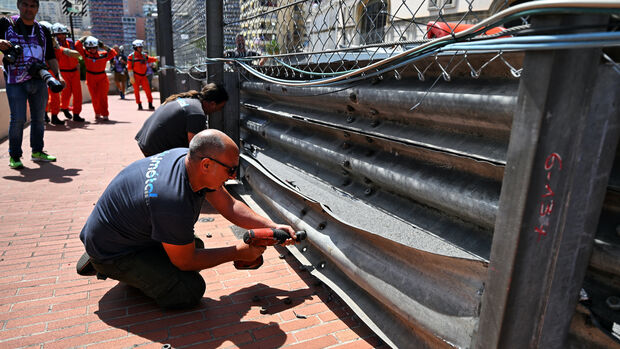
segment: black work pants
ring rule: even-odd
[[[206,289],[205,281],[197,271],[182,271],[171,263],[162,246],[148,249],[126,256],[121,257],[110,263],[100,263],[93,261],[93,266],[97,272],[109,278],[123,282],[142,291],[147,296],[155,300],[160,307],[172,309],[179,309],[192,307],[198,305]]]

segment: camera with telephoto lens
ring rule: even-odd
[[[17,60],[22,54],[23,53],[23,49],[21,45],[14,44],[6,50],[2,51],[4,55],[4,61],[9,64],[14,64]]]
[[[51,73],[46,69],[48,69],[46,64],[39,62],[34,62],[30,67],[28,73],[34,78],[39,78],[45,81],[48,86],[52,92],[57,93],[61,91],[65,87],[59,80],[55,79]]]

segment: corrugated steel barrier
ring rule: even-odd
[[[516,110],[520,80],[500,74],[473,79],[457,72],[450,82],[429,88],[432,82],[419,80],[415,74],[343,87],[284,87],[264,82],[246,81],[241,84],[241,136],[244,181],[250,186],[252,198],[268,207],[275,217],[309,233],[307,242],[291,249],[310,271],[328,283],[391,347],[487,347],[478,342],[480,312],[487,276],[514,114]],[[588,289],[609,293],[611,280],[620,276],[618,229],[618,177],[617,165],[611,177],[593,250],[588,277],[603,284]],[[584,338],[584,325],[576,319],[589,311],[576,312],[569,343],[612,343],[607,336],[590,331]],[[516,55],[511,59],[519,61],[523,56]]]

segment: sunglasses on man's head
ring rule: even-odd
[[[207,156],[205,156],[201,159],[207,158],[217,163],[226,168],[230,177],[234,176],[238,169],[238,166],[234,166],[232,167],[228,166],[217,160]]]

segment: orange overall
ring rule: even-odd
[[[53,115],[57,115],[60,111],[60,95],[61,94],[52,92],[48,86],[48,101],[46,111],[50,112]],[[50,70],[49,71],[55,79],[56,78],[57,78],[55,74]]]
[[[93,55],[85,51],[82,43],[79,40],[75,45],[76,50],[81,54],[84,59],[86,70],[86,82],[91,98],[94,111],[96,117],[101,116],[106,117],[109,115],[108,106],[108,100],[109,80],[105,70],[107,61],[113,58],[117,53],[113,48],[108,51],[97,49],[97,53]]]
[[[142,88],[145,92],[147,97],[148,103],[152,104],[153,100],[149,83],[147,77],[146,78],[147,63],[152,63],[157,61],[157,58],[142,54],[136,51],[135,51],[129,55],[127,59],[127,67],[129,72],[134,71],[134,79],[135,81],[133,85],[136,102],[137,104],[141,104],[140,95],[140,85]]]
[[[61,101],[60,108],[65,110],[69,109],[69,105],[72,95],[73,97],[73,113],[79,115],[82,109],[82,93],[80,79],[80,75],[79,62],[77,58],[70,57],[62,53],[62,48],[55,50],[60,72],[66,85],[61,94]],[[58,42],[61,47],[71,49],[75,49],[69,39],[67,39],[63,42]]]

